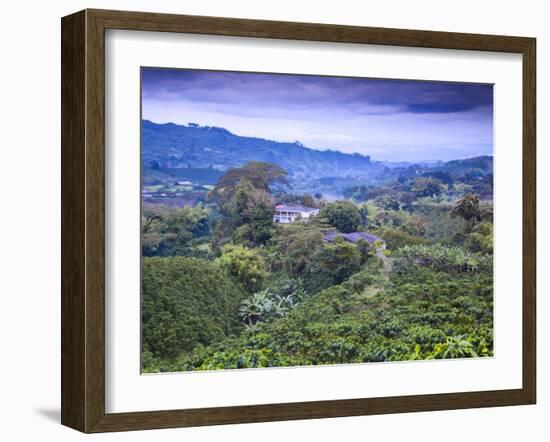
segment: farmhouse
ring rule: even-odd
[[[376,248],[384,250],[386,247],[386,242],[381,238],[375,235],[369,233],[361,232],[342,233],[333,231],[325,234],[322,240],[326,243],[333,242],[336,238],[340,237],[349,242],[356,243],[360,240],[364,240],[370,244],[376,243],[378,247]]]
[[[297,220],[302,219],[306,219],[319,213],[319,209],[315,208],[306,207],[301,205],[277,205],[274,212],[273,221],[276,223],[291,223]]]

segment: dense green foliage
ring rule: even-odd
[[[327,204],[321,211],[321,216],[327,219],[327,220],[332,226],[345,233],[356,231],[361,221],[361,216],[357,207],[352,203],[348,201],[335,201],[337,202]]]
[[[143,211],[142,234],[142,252],[143,256],[163,256],[186,255],[193,254],[196,250],[194,246],[200,243],[200,239],[203,238],[209,234],[209,210],[201,206],[197,206],[193,208],[189,207],[156,210],[146,209]]]
[[[445,272],[436,272],[413,264],[406,274],[396,274],[392,279],[392,285],[385,289],[379,260],[371,260],[369,265],[343,283],[326,289],[307,299],[278,320],[262,322],[256,321],[259,325],[238,337],[230,338],[177,359],[167,366],[171,370],[178,370],[328,364],[355,362],[375,362],[419,359],[486,356],[492,354],[492,301],[491,276],[484,273],[465,273],[458,283]]]
[[[263,282],[267,275],[264,259],[255,251],[242,246],[228,244],[223,247],[221,256],[217,259],[217,263],[230,275],[236,279],[243,287],[246,291],[253,292],[261,289]]]
[[[245,297],[245,293],[227,277],[225,279],[223,270],[214,264],[204,260],[184,257],[153,257],[143,258],[142,273],[142,317],[143,351],[147,353],[150,361],[153,357],[173,357],[184,351],[189,351],[199,344],[208,344],[238,332],[240,328],[237,314],[240,303]]]
[[[146,372],[310,365],[492,356],[493,352],[493,279],[492,159],[482,157],[425,168],[405,167],[388,170],[386,181],[371,185],[359,182],[340,193],[344,199],[328,202],[320,193],[288,192],[286,171],[271,163],[253,162],[227,171],[215,184],[203,192],[202,203],[182,208],[145,204],[142,219],[143,278],[142,283],[143,346],[142,367]],[[320,215],[285,225],[272,223],[275,204],[297,204],[320,208]],[[379,236],[384,241],[346,240],[340,234],[359,231]],[[349,178],[322,177],[318,186],[334,191]],[[326,233],[339,234],[329,240]]]
[[[255,246],[264,244],[271,238],[273,231],[272,223],[273,213],[273,204],[269,195],[269,189],[272,184],[285,182],[286,172],[278,167],[267,163],[251,162],[241,168],[230,169],[219,181],[212,191],[208,195],[209,199],[216,203],[222,216],[216,220],[214,230],[214,243],[216,247],[230,241],[249,246]]]

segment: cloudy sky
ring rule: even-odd
[[[330,149],[371,155],[374,160],[398,161],[447,160],[493,153],[493,85],[421,81],[352,78],[191,70],[142,68],[142,117],[158,123],[172,122],[179,124],[196,123],[202,125],[223,127],[239,135],[260,137],[280,141],[299,141],[309,148]]]

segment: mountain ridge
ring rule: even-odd
[[[250,161],[263,161],[276,164],[288,171],[294,177],[308,178],[322,176],[342,176],[362,174],[373,165],[369,156],[365,156],[357,153],[350,154],[328,149],[318,150],[307,147],[299,142],[281,142],[255,137],[248,137],[237,135],[224,128],[213,126],[201,126],[194,123],[183,125],[172,123],[159,124],[145,119],[142,122],[142,162],[145,167],[156,165],[165,168],[178,168],[187,167],[204,168],[208,167],[223,171],[233,167],[239,167]]]

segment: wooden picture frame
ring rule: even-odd
[[[62,384],[62,424],[84,432],[99,432],[317,418],[529,404],[534,404],[536,399],[536,150],[536,77],[535,68],[536,42],[534,38],[316,24],[99,10],[86,10],[62,18]],[[105,33],[107,29],[171,32],[280,39],[499,52],[522,54],[523,62],[523,375],[523,385],[519,389],[290,403],[108,414],[105,410],[105,104]]]

